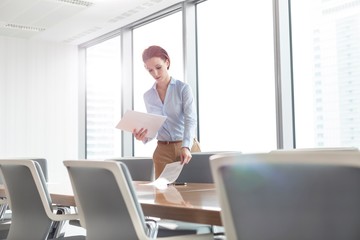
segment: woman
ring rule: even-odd
[[[153,87],[144,93],[144,99],[147,111],[149,113],[167,116],[167,119],[158,132],[157,137],[158,143],[153,155],[155,171],[155,176],[157,179],[167,164],[176,161],[181,161],[181,164],[187,164],[192,158],[191,152],[200,152],[200,148],[198,143],[195,138],[197,122],[197,116],[192,91],[189,85],[170,76],[168,72],[170,65],[170,59],[168,53],[162,48],[158,46],[151,46],[144,50],[142,57],[146,69],[155,80]],[[146,138],[147,129],[142,128],[138,130],[134,129],[133,133],[136,139],[145,143],[152,139]]]

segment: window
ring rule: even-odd
[[[352,137],[360,131],[360,55],[360,6],[357,1],[343,0],[331,0],[327,1],[313,0],[291,0],[292,31],[295,107],[296,143],[297,148],[314,147],[359,147],[360,139]],[[355,111],[348,111],[349,107]]]
[[[121,116],[121,80],[120,75],[121,71],[120,56],[120,37],[116,37],[91,47],[87,48],[86,53],[86,138],[86,157],[90,159],[97,158],[110,158],[116,156],[121,156],[121,131],[115,128],[115,127]]]
[[[199,123],[200,143],[203,151],[265,151],[276,149],[276,121],[275,96],[274,55],[272,1],[264,0],[248,1],[212,0],[197,4],[198,56],[199,77],[198,81],[199,91]]]

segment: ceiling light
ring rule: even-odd
[[[5,25],[4,26],[4,27],[14,29],[29,31],[33,31],[37,32],[44,31],[45,29],[45,28],[29,26],[20,25],[16,24],[7,24]]]
[[[71,4],[75,5],[88,7],[92,5],[93,3],[91,2],[79,0],[57,0],[57,1]]]

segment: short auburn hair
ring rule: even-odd
[[[149,59],[154,57],[158,57],[165,61],[168,60],[169,62],[168,68],[166,69],[169,69],[170,65],[170,58],[166,50],[159,46],[153,45],[151,46],[150,46],[143,51],[142,58],[144,63]]]

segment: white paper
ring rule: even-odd
[[[154,181],[149,184],[151,185],[155,185],[155,186],[160,188],[167,187],[167,185],[176,181],[182,170],[183,166],[180,161],[178,161],[171,163],[167,164],[162,172],[158,178]]]
[[[122,118],[117,125],[116,128],[126,131],[131,132],[135,129],[139,130],[143,128],[148,130],[146,137],[150,138],[154,138],[156,135],[159,129],[167,118],[166,116],[159,115],[140,112],[129,110],[123,115],[123,117]]]
[[[160,176],[159,175],[158,179],[164,178],[162,179],[165,179],[169,182],[167,183],[172,183],[176,181],[176,180],[180,174],[182,170],[183,166],[180,161],[177,161],[166,165]]]

